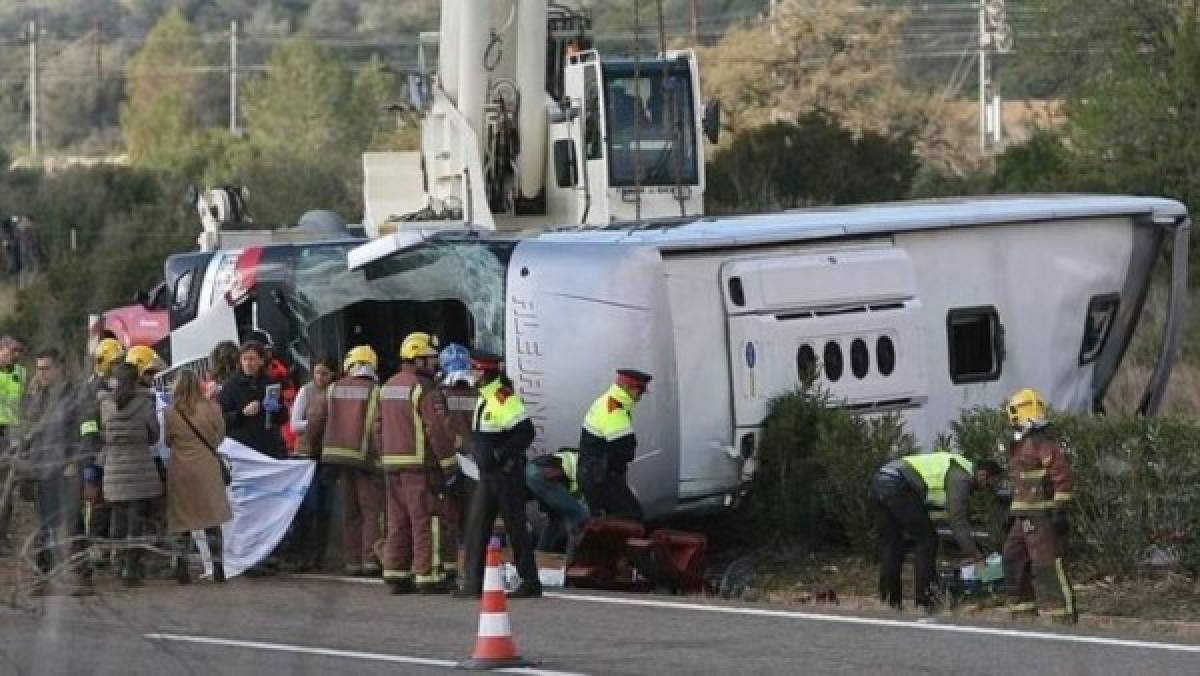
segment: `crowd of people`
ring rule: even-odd
[[[38,351],[32,378],[22,364],[23,345],[11,337],[0,338],[0,424],[8,459],[0,464],[5,490],[33,501],[38,524],[26,547],[7,540],[12,500],[6,493],[0,518],[0,544],[36,567],[35,594],[59,588],[78,595],[92,593],[95,570],[107,566],[125,587],[141,586],[146,576],[146,551],[168,553],[174,564],[165,568],[181,583],[192,582],[192,548],[198,549],[206,577],[223,583],[222,528],[233,517],[227,485],[235,478],[219,449],[226,438],[276,460],[301,459],[316,462],[315,472],[284,540],[256,572],[326,570],[335,500],[342,501],[341,558],[346,575],[381,576],[392,593],[446,593],[473,599],[481,594],[486,549],[499,515],[522,581],[513,596],[541,596],[533,546],[571,551],[587,518],[600,515],[641,520],[641,510],[624,477],[636,449],[631,412],[652,378],[646,373],[624,369],[585,414],[579,446],[530,460],[527,455],[535,430],[498,357],[451,344],[439,349],[435,335],[413,332],[400,344],[400,369],[384,381],[375,349],[363,344],[350,349],[341,362],[319,357],[308,366],[312,379],[300,386],[261,332],[252,332],[242,344],[220,342],[202,367],[175,369],[164,386],[164,363],[148,346],[125,348],[111,336],[97,343],[86,379],[72,383],[59,350]],[[525,516],[530,498],[543,508],[546,525],[533,534]],[[465,571],[459,580],[459,547],[464,550]]]
[[[499,515],[521,582],[511,595],[524,598],[542,595],[533,548],[573,551],[587,520],[599,516],[641,521],[642,510],[625,477],[636,450],[632,413],[652,378],[643,371],[620,369],[612,385],[593,402],[582,421],[579,446],[530,459],[527,452],[536,434],[520,396],[504,374],[502,358],[452,343],[440,349],[435,335],[419,332],[408,335],[399,348],[399,370],[384,381],[375,349],[358,344],[339,363],[324,357],[310,363],[311,380],[299,387],[263,333],[255,331],[241,344],[219,343],[201,369],[177,369],[168,390],[156,377],[166,365],[148,346],[125,348],[114,338],[103,338],[93,351],[91,371],[83,382],[70,382],[61,352],[50,347],[34,354],[32,377],[23,362],[24,345],[10,336],[0,337],[0,431],[6,456],[0,466],[0,554],[22,553],[37,570],[34,593],[44,593],[53,580],[77,594],[92,594],[93,568],[108,563],[124,586],[142,585],[146,549],[170,552],[177,581],[191,583],[191,547],[197,547],[208,578],[222,583],[222,526],[233,518],[227,487],[234,477],[218,449],[226,438],[273,459],[304,459],[317,465],[284,541],[259,569],[267,572],[280,565],[299,571],[325,570],[335,500],[342,501],[341,560],[349,576],[381,576],[393,594],[450,592],[469,599],[481,596],[486,549]],[[1023,389],[1005,407],[1014,432],[1008,456],[1012,502],[1002,558],[1011,610],[1018,616],[1042,611],[1071,623],[1078,613],[1062,559],[1072,481],[1066,454],[1047,429],[1045,402],[1035,390]],[[937,450],[892,460],[877,471],[870,487],[882,544],[880,598],[897,609],[902,606],[900,569],[910,543],[915,544],[915,602],[926,613],[933,612],[941,592],[935,566],[939,544],[934,522],[946,522],[968,566],[985,560],[967,519],[969,495],[996,486],[1002,470],[994,461],[973,462],[954,452]],[[28,547],[15,547],[9,539],[15,493],[34,502],[37,523]],[[534,499],[547,519],[535,536],[527,522],[527,505]],[[460,546],[466,568],[459,580]]]

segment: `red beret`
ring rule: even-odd
[[[477,369],[482,370],[499,370],[502,358],[496,355],[480,351],[474,351],[471,355],[472,366]]]

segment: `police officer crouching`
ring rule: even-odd
[[[968,514],[968,500],[972,490],[993,487],[1001,474],[999,464],[988,460],[973,463],[960,454],[939,450],[931,453],[906,456],[885,464],[875,476],[871,491],[882,545],[882,559],[880,573],[880,591],[882,600],[897,610],[902,607],[901,573],[905,552],[905,534],[915,539],[914,568],[916,606],[926,612],[933,612],[937,593],[936,560],[939,542],[933,519],[947,520],[963,556],[972,563],[983,562],[983,556],[972,537]]]
[[[503,517],[505,529],[521,581],[520,585],[508,596],[516,598],[541,597],[542,590],[525,517],[526,490],[525,483],[526,453],[535,436],[535,429],[528,416],[523,402],[502,372],[500,357],[476,351],[472,356],[472,368],[479,373],[479,395],[472,422],[473,455],[480,471],[480,482],[473,494],[465,537],[465,564],[463,588],[454,595],[459,598],[479,597],[482,591],[485,551],[497,513]]]
[[[628,465],[634,460],[637,444],[633,428],[632,410],[645,393],[652,376],[643,372],[631,369],[619,369],[614,384],[591,405],[584,420],[580,441],[579,482],[592,515],[643,521],[643,511],[636,497],[629,488],[626,478]]]

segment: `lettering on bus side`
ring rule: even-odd
[[[546,425],[549,415],[549,410],[543,378],[545,374],[544,356],[541,332],[543,327],[533,300],[513,293],[510,299],[513,332],[516,349],[515,360],[515,384],[537,433],[532,449],[535,456],[548,453],[545,440]]]

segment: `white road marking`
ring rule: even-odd
[[[459,663],[455,661],[359,651],[353,651],[284,644],[162,633],[150,633],[143,637],[153,641],[167,641],[242,648],[268,651],[294,653],[385,662],[410,664],[451,669],[456,669]],[[583,676],[582,674],[532,668],[507,668],[495,670],[503,673],[526,674],[536,676]]]
[[[565,600],[596,603],[695,611],[793,619],[809,621],[902,628],[953,633],[975,634],[1039,640],[1192,653],[1200,653],[1200,645],[1176,644],[1078,635],[948,624],[921,623],[914,621],[881,619],[846,615],[839,615],[729,606],[721,606],[649,599],[620,598],[557,592],[546,592],[545,596]]]
[[[1200,654],[1200,645],[1178,644],[1058,633],[949,624],[925,623],[914,621],[827,614],[731,606],[722,606],[651,599],[621,598],[559,592],[545,592],[545,596],[564,600],[623,605],[794,619],[812,621],[912,629],[953,633],[988,635],[1015,638],[1111,646],[1116,647],[1159,650]],[[381,583],[381,580],[337,576],[307,574],[294,577],[366,583]]]

